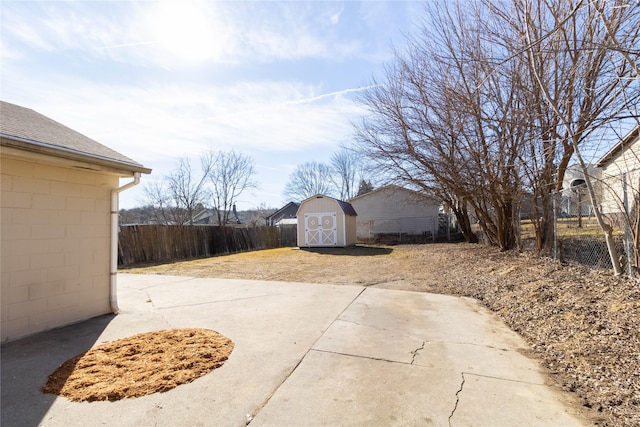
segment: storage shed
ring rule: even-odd
[[[356,245],[356,212],[350,203],[342,201],[323,195],[316,195],[301,202],[300,206],[297,212],[298,225],[297,230],[297,241],[299,247],[344,247]]]

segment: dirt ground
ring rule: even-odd
[[[174,329],[145,333],[102,344],[68,360],[50,375],[47,382],[40,390],[44,393],[50,393],[63,396],[73,401],[119,400],[125,398],[137,397],[168,390],[192,381],[223,365],[232,351],[234,346],[230,340],[215,331],[203,329]]]
[[[280,248],[176,263],[123,270],[129,273],[157,274],[265,280],[280,280],[296,282],[370,286],[381,288],[440,293],[473,297],[500,315],[509,326],[523,336],[531,346],[532,352],[550,372],[552,381],[579,396],[585,407],[591,408],[600,426],[640,426],[640,283],[613,277],[609,271],[592,270],[577,266],[565,266],[548,259],[541,259],[531,254],[512,252],[502,253],[492,248],[466,244],[430,244],[425,245],[366,246],[344,249],[317,249]]]

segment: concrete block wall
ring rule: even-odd
[[[0,215],[1,259],[1,340],[5,341],[109,312],[110,200],[111,189],[118,187],[118,175],[101,172],[76,169],[62,165],[52,165],[26,159],[2,157],[0,168],[1,182]]]

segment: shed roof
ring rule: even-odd
[[[597,167],[604,167],[611,161],[621,154],[625,147],[627,147],[633,143],[636,138],[637,140],[640,136],[640,125],[638,125],[633,129],[624,137],[617,143],[605,154],[602,157],[596,164]]]
[[[150,173],[151,169],[146,168],[139,163],[62,124],[43,115],[31,109],[6,102],[0,100],[0,135],[2,139],[2,145],[74,160],[79,160],[134,172]]]
[[[342,210],[345,214],[346,215],[353,216],[357,216],[357,214],[355,210],[351,204],[345,201],[337,200],[336,200],[338,204]]]
[[[339,200],[332,197],[320,194],[316,195],[302,201],[300,204],[298,211],[298,213],[301,207],[308,201],[319,198],[324,198],[334,200],[338,205],[344,214],[350,216],[357,216],[356,212],[352,205],[348,202]]]

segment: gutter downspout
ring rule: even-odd
[[[110,270],[110,289],[109,296],[110,306],[112,313],[117,314],[119,311],[117,300],[117,275],[118,253],[118,237],[119,215],[119,193],[139,184],[141,175],[141,172],[134,172],[133,181],[126,184],[116,189],[112,190],[111,195],[111,243]]]

